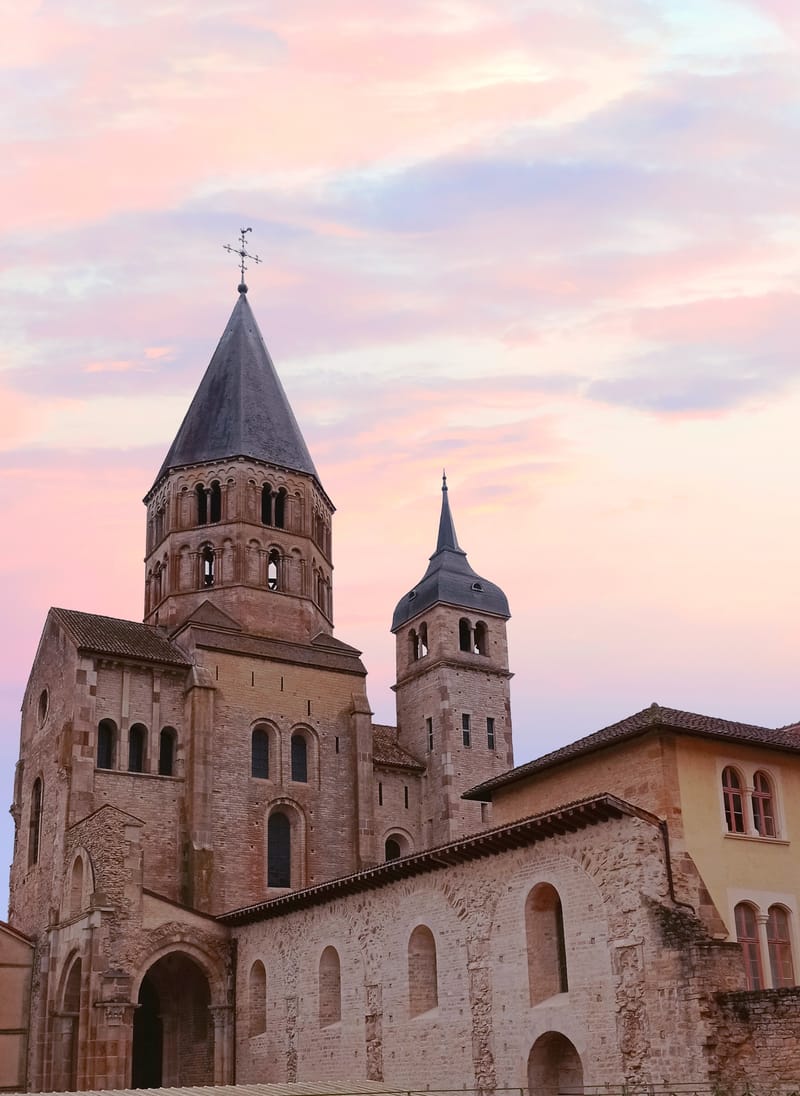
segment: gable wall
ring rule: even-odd
[[[68,767],[71,763],[80,711],[87,701],[87,685],[78,681],[79,659],[74,647],[53,617],[48,616],[22,704],[20,758],[17,768],[12,813],[16,826],[14,854],[10,878],[9,922],[20,931],[35,939],[47,923],[52,889],[60,889],[65,821],[68,809]],[[30,827],[33,785],[38,777],[42,780],[43,793],[38,858],[35,864],[30,863]],[[40,718],[39,699],[46,688],[48,697],[45,719]]]
[[[680,837],[682,829],[679,789],[673,742],[670,737],[648,734],[565,762],[496,789],[492,794],[493,823],[499,825],[555,808],[559,805],[606,792],[616,795],[669,821],[671,838]]]

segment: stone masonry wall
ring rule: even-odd
[[[660,1083],[674,1077],[703,1081],[709,1076],[702,1002],[714,987],[714,963],[695,978],[692,948],[708,943],[698,922],[689,940],[667,934],[659,909],[672,910],[660,831],[649,823],[629,817],[564,836],[333,900],[329,904],[291,912],[233,930],[237,943],[237,1078],[240,1082],[310,1080],[327,1082],[368,1079],[410,1087],[494,1089],[527,1085],[527,1059],[534,1041],[549,1030],[569,1037],[580,1054],[587,1086],[624,1081]],[[563,905],[569,989],[530,1006],[524,915],[526,897],[539,881],[556,887]],[[419,924],[434,933],[438,971],[438,1005],[422,1015],[409,1015],[408,939]],[[319,961],[326,947],[336,948],[341,962],[342,1019],[337,1024],[321,1026],[319,1012]],[[249,973],[257,959],[267,972],[265,1031],[249,1035]]]
[[[282,809],[296,824],[291,836],[294,843],[302,845],[302,867],[292,887],[308,885],[358,870],[357,841],[357,817],[354,811],[357,753],[351,718],[354,693],[363,693],[362,676],[214,650],[199,651],[214,687],[213,741],[210,748],[213,785],[211,815],[213,822],[213,912],[223,912],[267,897],[266,858],[267,819],[271,810]],[[269,779],[251,777],[251,735],[256,723],[271,730]],[[292,780],[290,753],[292,733],[302,733],[307,740],[308,778],[305,782]]]
[[[715,1079],[721,1087],[743,1088],[747,1085],[755,1092],[771,1096],[800,1092],[800,986],[787,989],[751,992],[746,991],[718,993],[714,1000],[715,1051],[719,1069]]]
[[[398,743],[428,765],[428,776],[422,807],[423,839],[428,847],[485,828],[488,813],[480,804],[460,799],[463,791],[507,770],[513,763],[506,621],[487,615],[482,616],[445,605],[435,605],[406,625],[396,635]],[[487,627],[486,655],[459,650],[459,620],[464,616],[473,623],[481,619]],[[417,660],[411,659],[410,633],[423,627],[427,628],[429,652]],[[470,744],[464,743],[462,718],[465,714],[470,720]],[[487,735],[487,717],[493,719],[493,744]],[[431,719],[432,747],[426,720]]]

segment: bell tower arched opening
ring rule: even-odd
[[[208,1085],[214,1083],[214,1029],[210,1010],[211,994],[208,979],[198,964],[186,954],[173,952],[156,961],[148,970],[141,983],[133,1024],[132,1087],[141,1088]]]

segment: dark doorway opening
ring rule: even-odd
[[[143,980],[138,997],[139,1007],[134,1014],[133,1029],[133,1049],[132,1088],[154,1088],[162,1086],[163,1026],[159,1011],[160,1006],[158,993],[148,976]]]
[[[141,984],[133,1023],[132,1088],[210,1085],[214,1083],[214,1032],[210,1009],[211,997],[207,978],[196,962],[183,953],[175,952],[161,958],[150,967]]]

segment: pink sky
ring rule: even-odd
[[[42,0],[4,11],[0,113],[0,397],[5,414],[0,449],[5,614],[0,691],[0,799],[10,804],[22,690],[49,604],[139,619],[142,606],[144,496],[236,301],[237,269],[223,249],[245,224],[264,263],[249,271],[250,298],[326,489],[338,507],[334,529],[336,634],[363,649],[376,719],[392,721],[394,644],[388,629],[394,603],[422,574],[436,537],[441,469],[446,465],[458,535],[475,570],[504,587],[511,604],[512,697],[517,761],[526,760],[653,702],[774,726],[800,718],[795,652],[800,310],[800,17],[795,4],[778,0],[411,0],[401,6],[382,0],[235,0],[109,5],[101,0]],[[10,861],[12,828],[3,822],[0,860]]]

